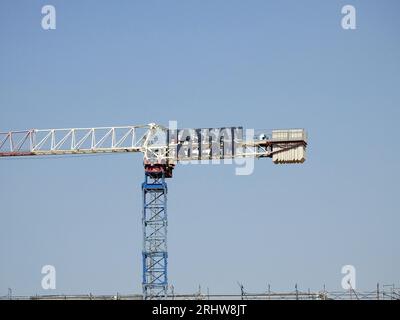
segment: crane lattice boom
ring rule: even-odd
[[[23,156],[43,156],[54,155],[133,152],[143,152],[145,163],[154,163],[175,165],[178,161],[228,159],[248,157],[272,157],[275,163],[302,163],[305,159],[306,135],[303,129],[279,130],[272,130],[272,134],[266,132],[258,137],[244,137],[242,127],[194,129],[180,129],[172,130],[156,124],[147,125],[112,127],[77,128],[59,129],[33,129],[21,131],[0,132],[0,157]],[[281,156],[286,154],[286,158]]]

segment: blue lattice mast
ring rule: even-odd
[[[142,220],[143,228],[143,249],[142,253],[143,265],[143,295],[144,299],[161,299],[166,298],[168,287],[167,264],[168,255],[167,250],[167,184],[164,179],[171,176],[172,170],[167,170],[167,167],[162,165],[147,165],[145,168],[145,180],[142,185],[143,201],[143,216]]]

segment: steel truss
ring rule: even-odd
[[[167,249],[167,185],[165,181],[165,174],[162,172],[157,174],[146,171],[145,176],[145,180],[142,185],[143,203],[143,216],[142,220],[143,230],[143,249],[142,253],[143,265],[143,295],[144,299],[162,299],[167,297],[168,284],[167,271],[167,257],[168,259]]]
[[[207,129],[205,136],[206,140],[193,135],[194,129],[188,129],[192,136],[183,136],[188,140],[181,141],[177,132],[153,123],[146,125],[111,127],[76,128],[60,129],[35,129],[19,131],[0,132],[0,157],[41,156],[79,154],[142,152],[145,162],[174,165],[181,161],[201,161],[243,158],[253,158],[272,157],[276,154],[307,145],[305,132],[295,136],[289,134],[275,138],[270,134],[265,135],[265,139],[261,139],[250,136],[243,137],[243,131],[232,128],[232,132],[222,129]],[[215,135],[210,135],[211,131]]]

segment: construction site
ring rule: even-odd
[[[276,164],[302,164],[306,158],[307,136],[303,129],[274,130],[255,134],[254,130],[246,130],[246,136],[242,127],[195,129],[181,129],[166,127],[154,124],[125,127],[56,129],[16,131],[0,133],[0,157],[38,157],[70,155],[87,155],[99,153],[115,153],[138,152],[143,154],[144,174],[145,179],[142,185],[142,195],[143,201],[142,214],[143,242],[142,261],[143,269],[142,282],[143,294],[133,295],[77,295],[13,296],[11,291],[0,299],[31,300],[131,300],[152,299],[185,300],[233,299],[252,300],[400,300],[400,289],[392,285],[377,286],[376,291],[358,292],[352,288],[347,291],[339,292],[323,290],[319,292],[304,291],[298,290],[297,285],[294,292],[273,292],[269,289],[263,293],[249,293],[240,285],[240,294],[218,294],[202,293],[200,287],[198,293],[190,294],[174,294],[173,287],[168,284],[167,217],[167,179],[172,178],[175,166],[180,162],[188,163],[230,161],[237,159],[269,158]]]
[[[168,224],[167,213],[167,178],[172,178],[174,169],[178,162],[225,162],[237,159],[271,158],[275,164],[299,164],[305,162],[307,140],[305,131],[301,129],[275,130],[270,133],[264,132],[255,137],[254,130],[246,131],[245,137],[242,127],[195,129],[180,129],[153,124],[126,127],[57,129],[16,131],[0,133],[0,157],[6,158],[21,157],[38,157],[59,155],[86,155],[102,153],[115,153],[138,152],[143,153],[144,175],[145,179],[142,185],[143,204],[142,211],[143,243],[142,257],[143,271],[143,299],[168,299],[168,273],[167,228]]]
[[[171,0],[154,6],[144,1],[121,1],[117,11],[112,2],[88,0],[85,5],[61,0],[46,4],[36,0],[24,4],[6,0],[0,4],[0,267],[0,300],[379,300],[400,300],[398,185],[400,177],[398,158],[399,81],[398,2],[388,0],[384,11],[375,0],[344,5],[341,1],[262,1],[182,2]]]

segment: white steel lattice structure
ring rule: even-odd
[[[151,153],[151,146],[147,148],[152,136],[159,133],[161,127],[154,124],[139,126],[111,127],[81,128],[57,129],[46,129],[42,130],[34,129],[22,131],[13,131],[0,133],[0,156],[18,156],[41,155],[85,154],[119,152],[138,152]]]
[[[168,297],[167,258],[167,185],[164,178],[171,178],[173,169],[178,162],[228,160],[240,158],[272,158],[274,163],[303,163],[305,159],[305,152],[307,144],[306,132],[302,129],[274,130],[256,135],[254,130],[247,130],[244,138],[243,128],[239,127],[193,129],[170,129],[153,123],[146,125],[114,127],[80,128],[13,131],[0,133],[0,158],[7,157],[41,156],[110,153],[135,152],[143,153],[145,173],[145,181],[142,185],[143,199],[143,249],[142,253],[143,265],[143,298],[148,299],[160,299]]]
[[[83,128],[55,129],[35,129],[19,131],[0,132],[0,157],[23,156],[38,156],[76,154],[143,152],[145,162],[168,164],[175,164],[180,161],[227,159],[246,157],[273,157],[276,163],[300,163],[305,161],[306,134],[303,129],[285,130],[272,130],[272,134],[266,134],[262,137],[251,137],[244,140],[242,129],[238,128],[239,132],[226,134],[231,128],[170,130],[165,127],[153,124],[134,126]],[[195,130],[219,130],[215,133],[206,135],[210,140],[202,141],[196,137],[191,136]],[[228,143],[221,145],[221,141],[229,141],[229,152],[224,152]],[[290,154],[296,151],[296,155],[291,158]],[[193,135],[204,134],[200,131]],[[186,140],[179,140],[184,136]],[[279,156],[286,153],[286,157]],[[189,148],[192,152],[188,153]]]

